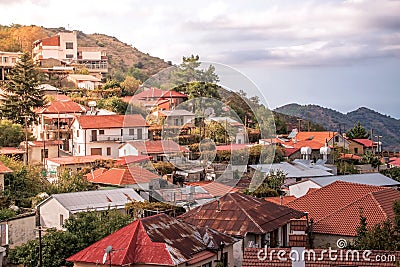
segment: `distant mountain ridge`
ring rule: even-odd
[[[400,151],[400,120],[391,117],[365,107],[361,107],[345,114],[335,110],[311,104],[309,105],[300,105],[295,103],[291,103],[277,108],[273,111],[287,115],[299,117],[306,121],[309,120],[312,122],[319,124],[332,131],[344,132],[353,127],[356,123],[360,122],[362,126],[369,131],[373,129],[373,134],[382,136],[383,150]],[[306,123],[303,124],[302,128],[306,129]]]

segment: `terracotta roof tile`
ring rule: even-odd
[[[49,158],[46,160],[51,161],[57,163],[61,165],[82,164],[86,164],[95,162],[97,160],[111,160],[112,158],[110,157],[98,155],[91,155],[87,156],[67,156],[61,157]]]
[[[0,161],[0,173],[12,173],[13,171],[11,169],[4,165],[5,164]]]
[[[108,170],[97,176],[93,176],[89,175],[87,177],[88,181],[92,183],[104,184],[113,185],[128,185],[142,183],[149,183],[153,179],[159,178],[159,175],[153,173],[141,167],[136,166],[132,166],[128,168],[112,168]]]
[[[60,37],[58,36],[51,36],[53,37],[44,38],[40,40],[43,46],[60,46]]]
[[[133,146],[138,150],[140,154],[145,155],[155,154],[166,153],[185,152],[189,152],[189,150],[172,140],[148,140],[146,141],[131,141],[127,143]]]
[[[76,119],[79,123],[82,129],[97,129],[118,128],[138,127],[142,127],[149,126],[145,120],[141,115],[137,114],[133,114],[131,115],[86,115],[78,116]]]
[[[296,139],[299,140],[312,140],[322,144],[325,144],[325,142],[330,140],[332,138],[337,134],[339,133],[335,132],[327,131],[323,131],[321,132],[298,132],[296,136]]]
[[[383,187],[350,183],[341,181],[338,181],[313,191],[287,204],[287,206],[309,213],[309,218],[314,218],[314,232],[338,235],[354,236],[356,233],[356,229],[359,225],[360,208],[363,210],[363,214],[367,219],[367,224],[372,225],[394,216],[392,209],[393,202],[400,199],[400,192],[394,189]]]
[[[279,197],[280,196],[276,197],[269,197],[263,198],[267,201],[280,205],[285,205],[290,202],[296,199],[296,197],[294,196],[285,196]]]
[[[179,92],[171,90],[167,91],[155,88],[152,88],[145,90],[133,96],[135,97],[132,98],[142,100],[148,98],[158,99],[159,98],[187,98],[188,96]]]
[[[372,140],[368,139],[352,139],[352,141],[354,141],[363,145],[364,147],[368,148],[372,148],[373,146],[374,145]]]
[[[45,107],[37,109],[35,112],[39,114],[54,114],[79,113],[77,114],[83,113],[87,111],[87,108],[73,101],[53,101],[48,103]]]

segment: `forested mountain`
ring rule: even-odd
[[[361,107],[356,110],[344,114],[335,110],[315,105],[309,105],[289,104],[275,109],[276,112],[292,116],[296,116],[305,120],[309,120],[325,127],[326,129],[344,132],[353,127],[358,122],[369,131],[373,128],[374,135],[381,135],[382,137],[384,150],[391,150],[400,151],[400,120],[384,115],[365,107]],[[303,127],[305,127],[306,123],[303,123]]]

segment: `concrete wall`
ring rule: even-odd
[[[59,229],[63,229],[61,224],[60,223],[60,215],[62,215],[64,220],[68,219],[70,215],[69,211],[64,208],[56,199],[52,198],[47,201],[47,202],[43,204],[39,207],[40,217],[40,222],[41,226],[47,228],[51,228],[53,227]]]
[[[324,234],[314,233],[314,247],[317,248],[326,248],[330,247],[334,249],[337,249],[337,240],[340,239],[345,239],[347,242],[347,244],[350,244],[350,242],[353,242],[354,237],[348,236],[332,235]]]
[[[34,146],[30,146],[29,148],[28,159],[30,163],[41,163],[42,161],[42,149],[44,149],[44,147],[38,146],[39,147]],[[45,149],[48,150],[48,157],[50,158],[54,157],[58,157],[58,146],[56,145],[53,145],[49,146],[45,146]]]
[[[64,60],[73,61],[77,60],[77,34],[74,30],[74,32],[61,32],[59,33],[60,39],[59,60]],[[66,49],[66,43],[68,42],[72,42],[73,44],[73,48],[71,49]],[[66,55],[68,54],[72,54],[74,58],[67,58]]]
[[[121,157],[131,155],[138,156],[139,154],[138,150],[136,148],[129,144],[126,144],[119,148],[119,157]]]
[[[32,213],[32,215],[24,217],[14,219],[0,223],[3,225],[6,224],[8,225],[8,244],[10,248],[16,247],[36,238],[36,234],[35,230],[36,226],[36,215]]]
[[[308,180],[306,180],[299,183],[295,184],[289,186],[289,195],[291,196],[300,197],[306,194],[310,188],[320,188],[322,187],[318,185],[312,181]]]

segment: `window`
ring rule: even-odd
[[[73,54],[66,54],[66,58],[73,58]]]
[[[202,267],[212,267],[212,263],[210,262],[207,263],[202,265],[200,266]]]
[[[99,135],[104,135],[105,131],[103,130],[99,130]]]
[[[80,146],[79,144],[78,147],[78,153],[81,153]]]
[[[354,148],[354,154],[358,154],[358,148]]]
[[[123,136],[123,129],[121,129],[121,136]]]
[[[79,130],[76,131],[76,136],[79,137]]]
[[[6,63],[8,62],[8,57],[3,57],[3,62]]]
[[[134,129],[129,129],[129,135],[132,136],[134,135]]]
[[[107,156],[110,156],[111,154],[111,147],[107,147]]]
[[[66,42],[66,49],[73,49],[73,42]]]
[[[142,138],[142,129],[137,129],[137,139],[141,140]]]
[[[60,222],[59,220],[60,227],[61,226],[65,225],[64,224],[64,218],[63,214],[60,214],[59,217]]]
[[[339,136],[335,136],[335,137],[334,139],[337,144],[339,141]]]

